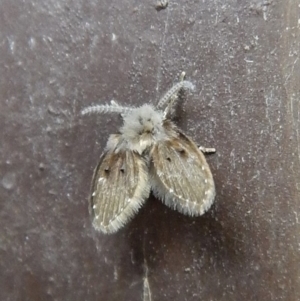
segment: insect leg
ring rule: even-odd
[[[216,149],[214,148],[207,148],[200,146],[199,149],[201,151],[204,153],[215,153],[216,151]]]

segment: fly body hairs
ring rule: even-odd
[[[188,89],[193,91],[194,85],[189,81],[185,80],[185,73],[183,72],[178,83],[165,93],[156,106],[149,104],[144,104],[139,107],[129,107],[120,105],[112,100],[110,104],[90,106],[82,110],[82,114],[96,113],[100,114],[109,113],[120,113],[123,119],[123,124],[118,133],[110,135],[106,147],[94,172],[90,200],[90,210],[92,214],[94,227],[104,233],[114,233],[127,223],[145,202],[149,196],[151,190],[157,198],[161,200],[168,206],[184,214],[192,216],[199,216],[205,213],[211,206],[215,197],[215,187],[212,175],[203,153],[216,151],[212,148],[197,147],[195,143],[178,128],[173,121],[176,112],[175,108],[180,98],[180,91]]]

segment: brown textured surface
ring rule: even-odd
[[[45,1],[2,0],[0,6],[0,131],[0,300],[104,300],[182,301],[187,300],[281,300],[292,301],[300,299],[299,208],[300,171],[299,104],[300,61],[299,6],[298,0],[276,1],[233,1],[227,0],[205,1],[169,1],[168,7],[157,12],[154,1],[105,0]],[[182,115],[181,127],[201,145],[217,148],[218,152],[208,158],[217,186],[216,206],[201,218],[189,218],[171,210],[152,197],[131,223],[115,235],[105,236],[94,231],[88,213],[87,199],[92,173],[109,133],[116,132],[120,119],[115,116],[79,116],[80,110],[87,105],[117,99],[132,105],[155,100],[169,87],[183,69],[197,87],[197,91],[189,96]]]

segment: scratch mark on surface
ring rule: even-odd
[[[297,152],[298,160],[300,163],[300,143],[299,130],[298,123],[300,119],[299,112],[299,106],[298,97],[296,94],[293,94],[289,95],[290,111],[291,115],[292,123],[295,133],[297,145]],[[287,76],[286,75],[284,85],[288,94],[290,94],[288,91],[289,91],[289,84],[293,84],[293,80],[295,73],[294,74],[295,67],[297,64],[299,60],[299,56],[297,56],[292,64],[288,64],[285,69],[286,71]],[[290,57],[292,57],[294,53],[291,49],[289,56]],[[290,69],[288,73],[287,71],[288,69]],[[298,54],[298,52],[295,53]]]
[[[267,9],[268,5],[264,5],[262,9],[263,13],[263,17],[264,21],[267,21],[268,14]]]
[[[116,34],[112,33],[111,41],[112,40],[113,41],[117,40],[117,38]]]
[[[116,266],[114,266],[114,280],[117,281],[118,279],[118,271]]]
[[[260,172],[258,169],[255,175],[252,175],[254,176],[250,179],[249,179],[248,183],[249,181],[249,183],[256,179],[260,177]]]
[[[266,114],[265,112],[266,119],[267,119],[270,126],[271,131],[272,133],[273,127],[272,122],[270,117],[269,114],[269,100],[272,100],[273,96],[273,91],[271,91],[270,96],[270,98],[267,94],[265,97],[266,109]]]
[[[169,20],[169,11],[171,10],[167,10],[167,16],[164,29],[163,37],[161,46],[160,50],[160,54],[158,68],[156,79],[157,79],[156,92],[156,99],[158,99],[159,86],[161,77],[161,68],[163,55],[165,44],[166,37],[167,35]]]
[[[218,9],[217,11],[218,6],[216,2],[216,0],[214,0],[214,4],[216,8],[215,19],[215,25],[219,24],[218,23]]]
[[[293,211],[295,215],[296,223],[299,224],[298,213],[295,211]]]
[[[235,151],[233,148],[232,151],[230,153],[230,157],[231,165],[233,168],[233,170],[235,170],[235,166],[236,168],[235,163]]]
[[[149,281],[148,275],[148,271],[149,271],[147,262],[145,254],[145,236],[144,234],[143,243],[143,248],[144,266],[144,270],[143,287],[143,301],[152,301],[152,296]]]
[[[135,264],[134,256],[133,251],[130,251],[130,256],[132,265],[133,264]]]
[[[297,57],[294,62],[293,64],[290,72],[287,76],[285,80],[284,86],[285,84],[286,86],[287,82],[292,74],[294,74],[294,69],[296,64],[297,64],[299,57]]]
[[[148,268],[149,267],[145,266],[145,274],[143,284],[143,301],[152,301],[151,289],[150,288],[148,277]]]
[[[7,38],[9,45],[9,47],[11,51],[12,54],[16,53],[15,52],[15,41],[12,39],[8,37]]]
[[[293,94],[290,98],[290,106],[292,121],[293,129],[294,127],[296,134],[297,148],[297,152],[299,163],[300,161],[300,143],[299,130],[298,123],[300,119],[299,116],[299,103],[297,107],[296,105],[296,110],[297,118],[294,117],[295,112],[294,111],[294,102],[298,101],[299,100],[295,100],[295,96]]]
[[[300,148],[299,133],[299,129],[297,125],[294,125],[294,127],[296,130],[297,146],[298,159],[300,162]],[[298,104],[298,108],[297,112],[298,112],[297,120],[299,123],[299,102]],[[294,122],[294,117],[293,120]]]

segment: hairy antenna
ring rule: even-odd
[[[189,81],[187,81],[183,80],[176,84],[169,90],[166,93],[160,100],[157,106],[158,109],[162,109],[170,100],[171,99],[175,97],[182,88],[184,89],[188,89],[192,90],[194,89],[194,85]]]
[[[125,115],[131,112],[132,112],[133,108],[128,107],[124,107],[119,105],[114,102],[110,105],[106,104],[107,105],[99,105],[91,106],[87,107],[81,111],[82,116],[83,115],[93,113],[103,114],[108,113],[118,113],[122,115]]]

